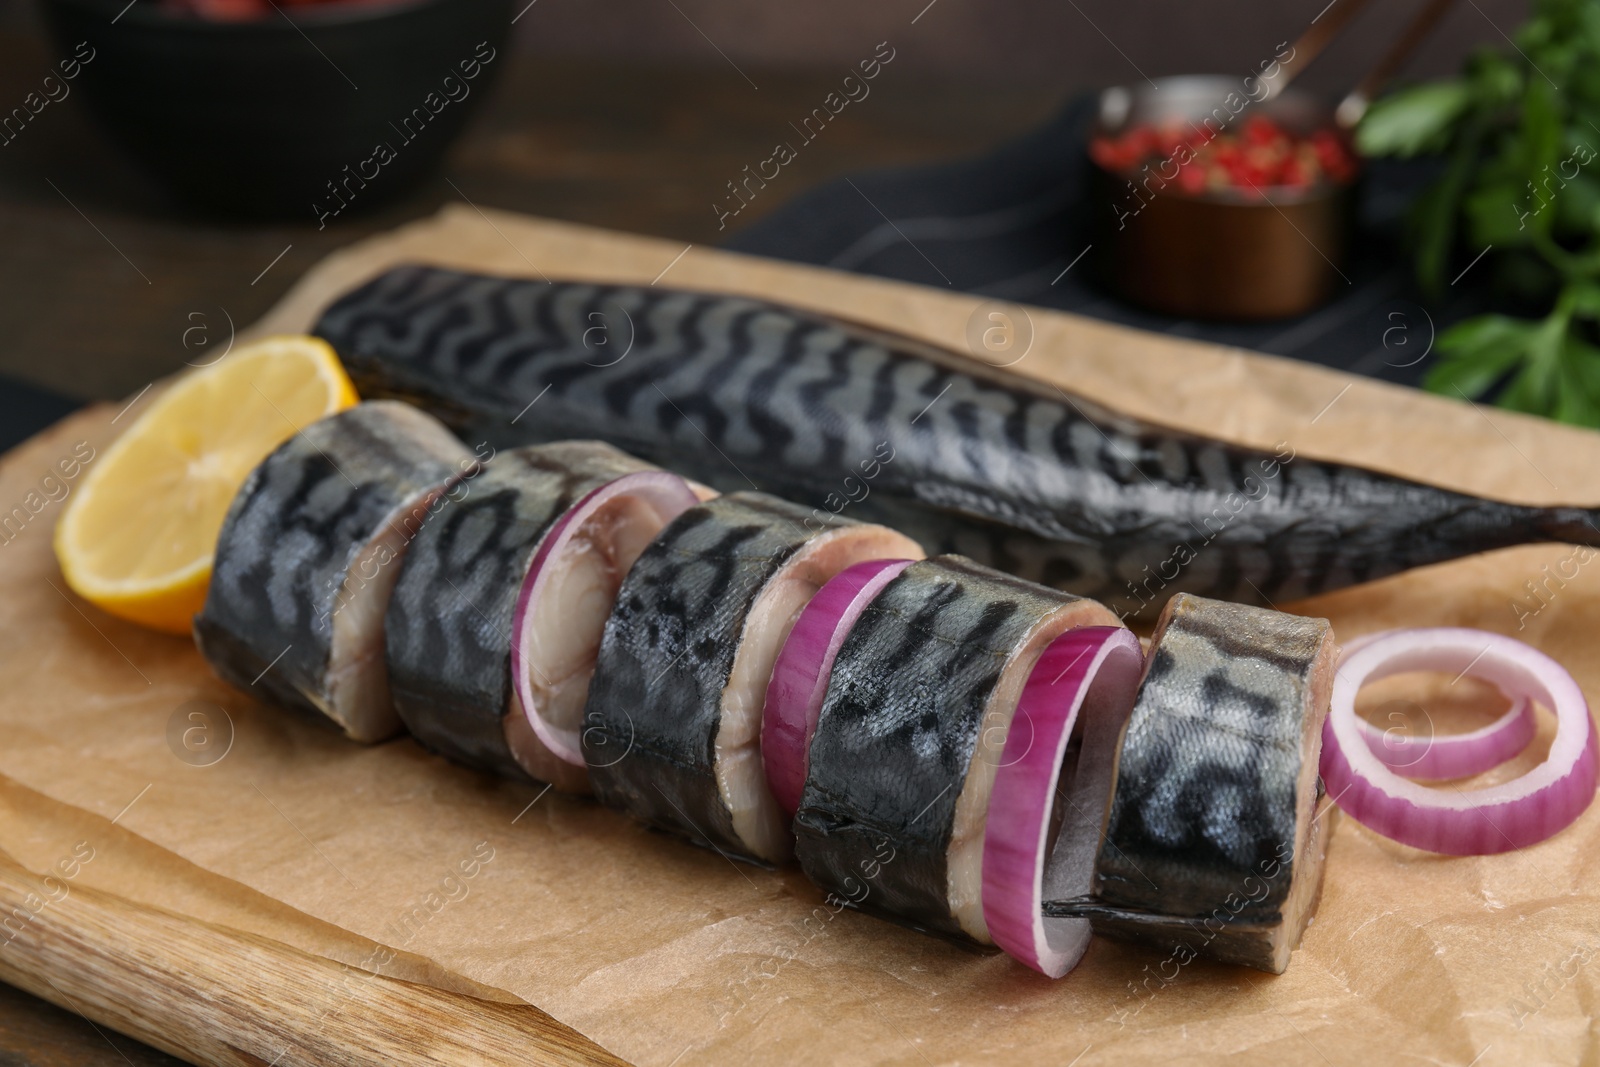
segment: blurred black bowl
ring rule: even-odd
[[[336,3],[279,10],[268,19],[224,23],[163,10],[146,0],[41,0],[47,21],[62,56],[84,55],[76,80],[96,117],[117,142],[188,204],[225,215],[330,221],[341,214],[370,207],[420,178],[438,162],[509,58],[505,49],[513,0],[402,0],[392,3]]]

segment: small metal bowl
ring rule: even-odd
[[[1327,301],[1343,279],[1354,215],[1354,185],[1322,182],[1307,188],[1269,187],[1259,197],[1248,193],[1186,194],[1167,188],[1153,167],[1138,184],[1091,161],[1091,190],[1097,221],[1094,239],[1104,279],[1121,297],[1149,309],[1179,317],[1234,321],[1265,320],[1300,315]],[[1240,81],[1224,76],[1182,76],[1158,79],[1153,86],[1117,87],[1103,91],[1093,135],[1118,133],[1135,124],[1188,120],[1198,127],[1214,112],[1228,116],[1227,97],[1248,101]],[[1231,120],[1236,125],[1255,113],[1264,116],[1300,135],[1334,125],[1332,112],[1310,97],[1290,90],[1268,100],[1244,103]]]

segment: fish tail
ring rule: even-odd
[[[1600,547],[1600,509],[1573,507],[1556,507],[1542,510],[1537,523],[1540,533],[1549,540],[1579,545]]]

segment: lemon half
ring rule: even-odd
[[[165,632],[188,634],[193,615],[204,605],[218,533],[231,501],[250,472],[281,443],[312,422],[354,405],[359,400],[333,349],[321,340],[305,336],[276,336],[238,348],[214,364],[189,373],[167,388],[88,468],[61,516],[55,535],[55,551],[67,584],[78,594],[110,613]]]

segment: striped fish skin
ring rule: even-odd
[[[413,407],[390,401],[371,401],[316,422],[285,442],[254,470],[234,498],[220,532],[206,604],[193,625],[197,645],[218,676],[245,691],[326,716],[356,740],[379,741],[399,732],[382,667],[383,612],[408,544],[448,485],[473,469],[475,455],[436,420]]]
[[[556,521],[591,491],[623,475],[654,468],[600,442],[569,442],[494,453],[480,474],[456,485],[412,541],[386,615],[386,658],[396,710],[409,731],[423,745],[455,761],[515,778],[530,778],[509,744],[506,728],[514,703],[510,669],[513,618],[519,592],[540,542]],[[583,770],[556,761],[539,767],[540,775],[567,789],[582,789]]]
[[[790,846],[779,809],[767,792],[759,752],[760,715],[772,661],[740,664],[741,657],[773,657],[804,600],[776,612],[762,610],[769,590],[815,558],[818,568],[804,579],[812,591],[834,573],[859,560],[917,552],[915,543],[889,530],[843,519],[817,524],[808,509],[759,493],[732,493],[690,508],[665,527],[638,558],[624,580],[605,630],[584,714],[583,746],[596,798],[651,825],[730,855],[765,863],[785,860]],[[743,669],[759,677],[759,692],[743,693],[737,677]],[[741,728],[755,730],[752,736],[729,736]]]
[[[931,551],[956,551],[1023,577],[1102,600],[1127,618],[1151,615],[1167,597],[1181,590],[1246,604],[1281,602],[1490,549],[1545,539],[1600,545],[1594,512],[1583,508],[1533,508],[1480,499],[1358,468],[1298,457],[1288,445],[1262,452],[1135,420],[1044,384],[902,337],[753,299],[630,286],[532,282],[409,265],[390,271],[333,304],[315,329],[337,348],[364,394],[408,397],[473,435],[507,445],[590,435],[721,489],[756,488],[827,509],[849,497],[852,516],[904,530]]]
[[[1317,768],[1335,661],[1335,641],[1328,622],[1183,595],[1174,599],[1163,612],[1122,747],[1110,817],[1097,862],[1093,901],[1046,903],[1046,913],[1090,916],[1096,932],[1281,974],[1315,906],[1321,885],[1326,833],[1315,811],[1322,798]]]
[[[981,906],[982,828],[1007,729],[1029,672],[1048,643],[1065,630],[1087,625],[1116,625],[1116,618],[1100,604],[1023,582],[958,557],[945,556],[911,564],[879,593],[854,624],[835,661],[811,747],[807,778],[794,824],[797,856],[808,878],[819,887],[864,908],[929,931],[988,944]]]

